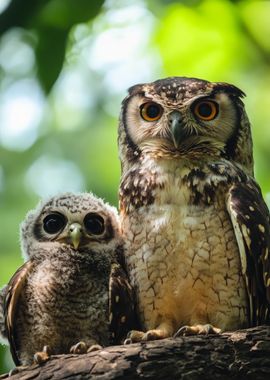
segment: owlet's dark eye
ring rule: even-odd
[[[194,114],[199,118],[205,121],[209,121],[214,119],[217,116],[218,112],[218,106],[216,102],[210,101],[202,100],[204,101],[200,101],[197,103],[196,104],[194,108]]]
[[[90,213],[86,215],[84,219],[84,225],[88,233],[95,235],[101,235],[104,231],[105,230],[104,219],[99,215],[94,213]]]
[[[148,102],[141,105],[140,110],[141,117],[146,121],[154,121],[158,120],[161,116],[163,111],[162,107],[158,104],[154,102]]]
[[[61,231],[62,231],[66,224],[66,220],[64,216],[62,214],[58,213],[53,213],[46,216],[43,221],[43,225],[44,231],[50,234],[55,234],[60,232]]]

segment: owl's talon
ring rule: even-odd
[[[36,352],[34,355],[34,363],[38,364],[39,365],[45,362],[49,359],[51,355],[51,351],[50,347],[46,345],[47,346],[44,346],[42,351],[40,352]]]
[[[79,342],[71,347],[70,349],[70,353],[73,354],[84,354],[88,352],[88,347],[86,343],[82,341]]]
[[[9,377],[10,377],[19,373],[24,370],[28,368],[28,366],[23,365],[21,366],[17,366],[9,371],[8,376]]]
[[[189,325],[183,326],[174,334],[174,338],[181,336],[196,335],[204,335],[215,334],[219,334],[221,333],[221,329],[215,327],[210,324],[201,325],[199,323],[198,325],[188,326]]]
[[[142,339],[142,341],[146,341],[155,340],[161,339],[160,335],[154,330],[151,330],[147,331],[144,335]]]
[[[45,345],[43,348],[43,352],[47,354],[49,356],[53,355],[52,354],[52,351],[50,347],[51,346]]]
[[[9,371],[8,377],[10,377],[19,373],[21,367],[16,367],[12,369]]]
[[[130,338],[126,338],[124,341],[124,345],[127,345],[132,344],[132,340]]]
[[[103,348],[101,345],[97,344],[95,344],[91,345],[87,350],[87,354],[88,353],[100,350]]]
[[[176,333],[175,333],[173,337],[175,338],[181,336],[185,336],[187,331],[188,331],[189,327],[190,326],[182,326],[182,327],[178,329]]]

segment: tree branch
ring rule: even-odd
[[[48,361],[40,366],[33,365],[10,377],[10,380],[25,380],[72,379],[76,380],[93,379],[126,379],[181,379],[185,380],[238,379],[254,379],[258,380],[270,378],[270,327],[263,326],[245,330],[241,330],[231,333],[225,333],[221,335],[183,337],[174,339],[168,339],[124,346],[114,346],[84,355],[64,355],[54,356]],[[8,378],[8,374],[0,376],[0,379]]]

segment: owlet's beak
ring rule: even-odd
[[[78,223],[72,223],[69,228],[69,236],[73,246],[76,250],[79,246],[82,234],[82,226]]]
[[[179,146],[184,137],[186,137],[186,135],[183,126],[183,122],[181,113],[177,111],[172,111],[169,115],[169,122],[172,138],[175,148],[179,148]]]

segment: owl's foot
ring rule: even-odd
[[[145,334],[145,332],[136,330],[131,330],[127,335],[127,337],[124,342],[125,345],[142,341],[142,339]]]
[[[81,341],[71,347],[70,352],[70,353],[75,354],[84,354],[90,352],[96,351],[103,348],[99,345],[95,343],[90,345],[89,345],[82,341]]]
[[[179,329],[174,335],[174,337],[184,336],[191,335],[204,335],[215,334],[219,334],[221,333],[221,329],[215,327],[210,324],[204,324],[206,325],[197,324],[199,325],[188,326],[184,326]]]
[[[51,354],[51,350],[49,346],[44,346],[42,351],[40,352],[36,352],[34,355],[34,363],[39,364],[39,365],[45,362],[50,359]]]
[[[149,330],[146,332],[135,330],[131,330],[128,334],[124,344],[128,344],[135,343],[143,341],[147,341],[163,339],[168,337],[171,335],[168,332],[163,329],[152,329],[154,330]]]

